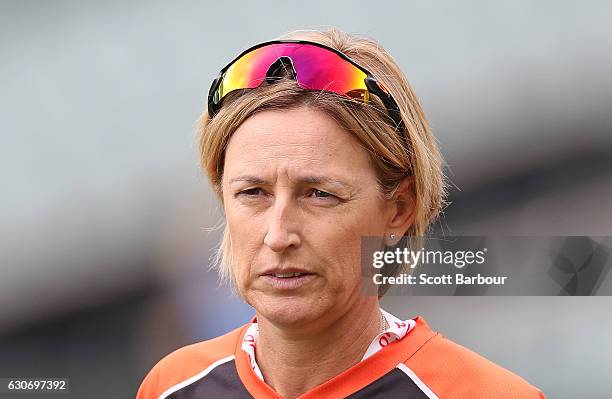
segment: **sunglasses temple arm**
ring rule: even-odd
[[[392,119],[395,124],[396,128],[401,132],[405,132],[405,126],[398,106],[394,99],[389,95],[384,95],[380,98],[387,109],[389,115]]]
[[[213,81],[211,84],[208,95],[208,100],[207,107],[210,118],[216,115],[220,107],[220,99],[215,99],[215,96],[218,96],[218,90],[222,80],[223,74],[219,74]]]
[[[366,86],[370,92],[380,98],[387,110],[388,115],[393,121],[397,129],[401,132],[405,132],[405,128],[399,107],[396,102],[390,94],[382,90],[380,86],[376,80],[373,77],[369,76],[365,79]]]

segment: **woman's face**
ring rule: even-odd
[[[341,315],[352,309],[369,309],[366,301],[377,301],[377,297],[363,297],[360,288],[360,240],[362,236],[383,236],[393,208],[380,195],[375,174],[366,151],[352,135],[345,131],[325,113],[311,108],[301,108],[280,111],[274,110],[261,112],[247,119],[232,136],[227,147],[222,184],[224,204],[232,245],[237,289],[244,299],[255,308],[259,315],[285,325],[313,323],[325,314]]]

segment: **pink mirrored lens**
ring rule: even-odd
[[[367,101],[368,94],[365,82],[366,74],[354,65],[333,52],[311,44],[291,43],[275,43],[256,49],[246,54],[229,67],[224,75],[219,94],[221,98],[233,90],[258,87],[265,79],[269,68],[281,57],[287,57],[291,59],[295,69],[297,82],[303,89],[330,91]]]

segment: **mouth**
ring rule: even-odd
[[[295,290],[307,284],[316,278],[316,274],[301,270],[300,271],[294,270],[272,270],[261,275],[261,278],[268,284],[274,288],[281,290]]]
[[[278,278],[288,278],[297,277],[309,274],[311,273],[293,272],[295,273],[269,273],[264,275],[271,276]]]

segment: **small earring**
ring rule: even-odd
[[[393,233],[390,234],[390,239],[393,240],[396,238],[396,235]]]

